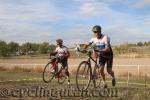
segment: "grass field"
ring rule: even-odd
[[[78,91],[77,92],[75,81],[76,67],[69,68],[71,75],[71,84],[72,85],[68,86],[66,81],[65,83],[60,85],[55,78],[52,82],[47,84],[42,81],[42,73],[44,66],[37,66],[36,68],[32,68],[32,66],[23,67],[17,66],[7,66],[9,65],[2,66],[1,64],[0,69],[0,100],[34,100],[32,99],[41,100],[48,100],[65,99],[63,100],[70,99],[80,99],[87,100],[91,99],[96,100],[126,100],[149,100],[150,98],[150,91],[149,93],[150,88],[149,83],[150,85],[149,69],[145,69],[145,66],[142,70],[143,66],[140,70],[139,76],[137,76],[137,70],[138,69],[133,66],[127,66],[129,67],[121,66],[115,67],[113,68],[116,73],[117,81],[117,85],[115,88],[111,87],[111,79],[109,75],[106,76],[109,86],[107,90],[106,90],[99,88],[94,88],[92,83],[92,81],[88,91],[89,95],[82,95],[84,94]],[[115,58],[114,60],[114,64],[123,65],[129,65],[127,64],[133,65],[137,64],[142,65],[150,65],[150,59],[148,58],[141,58],[131,59],[127,58],[125,59]],[[45,64],[49,61],[46,59],[0,59],[0,63],[22,64]],[[38,91],[42,88],[43,89],[45,89],[40,91],[46,91],[53,93],[52,92],[54,89],[57,95],[48,95],[42,94],[38,95],[34,95],[34,91]],[[70,59],[68,64],[77,65],[84,59],[83,59]],[[111,90],[117,92],[117,93],[112,95],[112,94],[108,92]],[[62,90],[66,92],[64,93],[67,97],[59,94],[63,91]],[[145,76],[144,71],[146,70],[147,72],[147,76]],[[145,79],[147,84],[145,87]],[[134,83],[141,83],[139,84],[132,84]],[[36,90],[36,88],[40,88],[39,90]],[[8,97],[6,94],[9,93]],[[81,95],[76,95],[74,94],[79,94]],[[99,94],[97,94],[97,91],[98,91]],[[13,94],[11,93],[16,92]],[[129,80],[128,78],[129,75]],[[71,93],[73,94],[68,94]]]
[[[0,95],[2,100],[6,99],[6,100],[10,99],[17,100],[19,99],[24,100],[31,100],[35,99],[38,100],[43,99],[41,100],[65,99],[63,100],[70,99],[81,99],[85,100],[89,99],[98,100],[101,98],[103,100],[130,100],[136,100],[134,99],[141,100],[149,100],[150,96],[150,88],[147,87],[134,84],[129,84],[129,86],[126,85],[126,83],[119,83],[119,81],[125,82],[125,80],[123,79],[118,80],[117,86],[115,88],[111,87],[111,83],[108,82],[109,86],[108,85],[108,89],[96,88],[96,90],[93,86],[92,81],[88,91],[89,94],[85,95],[84,93],[84,96],[81,92],[77,91],[75,83],[75,77],[73,76],[71,76],[71,84],[72,85],[68,86],[66,81],[64,84],[59,84],[57,83],[57,79],[55,79],[50,83],[44,83],[42,80],[42,73],[24,72],[15,72],[1,71],[0,74],[0,81],[1,79],[0,86]],[[38,95],[34,95],[35,88],[45,89],[43,91],[53,92],[51,91],[54,90],[56,91],[54,92],[58,92],[54,97],[54,95],[46,95],[42,94]],[[66,97],[62,95],[58,94],[63,90],[67,91],[65,92]],[[135,83],[141,81],[141,80],[136,79],[132,81],[135,82]],[[9,96],[5,97],[4,97],[7,93],[5,93],[7,89],[8,93],[9,92]],[[110,90],[113,91],[113,94],[109,93]],[[77,98],[76,95],[74,97],[75,92],[76,93],[78,94]],[[68,94],[67,92],[69,91],[71,93],[72,91],[72,94]],[[110,78],[108,78],[107,81],[110,81]],[[14,92],[16,93],[12,94],[12,91]],[[31,92],[31,94],[28,93]],[[19,92],[22,91],[21,93]],[[28,91],[30,92],[25,92]],[[24,96],[23,94],[24,92]]]

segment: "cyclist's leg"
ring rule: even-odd
[[[112,78],[112,85],[115,86],[115,82],[116,84],[115,79],[114,71],[112,70],[113,60],[113,54],[112,56],[111,54],[109,59],[107,59],[107,70],[108,74],[110,74]]]
[[[66,60],[64,61],[65,65],[64,63],[65,67],[64,65],[65,69],[65,72],[68,77],[69,77],[68,65],[68,61]]]
[[[65,69],[68,80],[68,84],[70,84],[70,75],[68,69],[68,61],[66,59],[66,64]]]
[[[68,61],[66,59],[62,61],[63,66],[64,66],[66,76],[67,74],[68,84],[70,84],[70,77],[68,69]]]
[[[51,67],[51,72],[54,73],[52,72],[56,71],[56,70],[55,66],[56,68],[55,64],[56,58],[52,58],[51,61],[51,63],[53,67]]]
[[[108,59],[107,57],[107,71],[113,78],[114,76],[114,71],[112,70],[113,60],[113,55],[110,55]]]
[[[105,59],[102,55],[101,57],[100,55],[99,60],[100,72],[102,77],[103,83],[106,84],[105,78],[104,69],[106,61],[106,57]]]

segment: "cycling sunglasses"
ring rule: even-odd
[[[92,31],[95,33],[99,33],[99,31]]]

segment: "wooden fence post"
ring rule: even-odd
[[[129,72],[128,70],[127,77],[127,86],[129,86]]]
[[[140,65],[137,66],[138,78],[140,74]]]

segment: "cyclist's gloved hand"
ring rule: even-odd
[[[49,62],[53,62],[57,59],[56,58],[55,56],[51,56],[51,59],[50,57]]]

